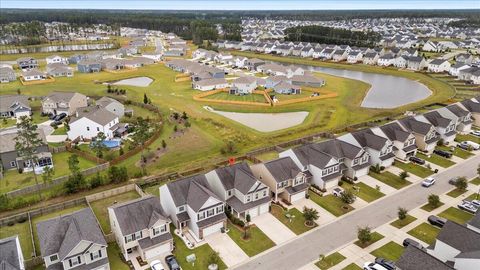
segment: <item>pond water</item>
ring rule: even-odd
[[[242,113],[234,112],[216,111],[209,107],[205,108],[210,111],[218,114],[261,132],[270,132],[284,129],[292,127],[298,125],[302,124],[305,119],[309,113],[304,111],[299,112],[277,113]]]
[[[114,85],[125,85],[129,86],[146,87],[150,85],[153,81],[154,80],[148,77],[134,77],[136,78],[131,78],[117,81],[111,84]]]

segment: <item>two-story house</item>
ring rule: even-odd
[[[18,235],[14,235],[6,238],[0,239],[0,269],[5,270],[25,270],[24,259],[22,252]]]
[[[480,126],[480,103],[478,102],[474,99],[467,99],[462,101],[458,104],[458,105],[471,113],[471,117],[473,121],[473,125]]]
[[[62,113],[66,113],[68,115],[73,115],[78,108],[88,106],[87,98],[85,95],[75,92],[53,92],[45,97],[42,101],[42,114],[50,114],[57,115]]]
[[[169,226],[171,222],[166,216],[162,208],[158,197],[150,196],[146,196],[141,198],[108,207],[108,214],[112,231],[115,235],[116,241],[126,261],[134,259],[139,256],[145,261],[171,252],[174,246],[172,237]]]
[[[401,160],[408,160],[408,157],[415,156],[417,151],[417,147],[415,141],[415,136],[410,132],[406,131],[402,128],[398,122],[392,122],[379,127],[371,128],[371,129],[375,134],[383,137],[388,139],[393,142],[393,150],[395,157]]]
[[[35,69],[39,67],[38,63],[36,59],[31,57],[23,57],[16,60],[18,67],[22,70],[26,70]]]
[[[99,132],[103,132],[107,139],[113,139],[115,132],[119,127],[119,116],[102,107],[97,105],[98,106],[94,106],[79,108],[75,114],[71,119],[69,124],[70,130],[67,131],[67,135],[69,139],[74,140],[78,138],[83,139],[91,139],[96,137]]]
[[[25,116],[30,117],[31,113],[31,109],[29,105],[28,97],[21,95],[3,95],[0,99],[0,118],[15,118],[18,120],[21,116]]]
[[[453,104],[436,110],[444,117],[453,120],[456,126],[456,131],[462,134],[466,134],[470,133],[473,121],[472,118],[472,113],[467,110],[466,110],[457,104]]]
[[[47,270],[60,269],[71,269],[110,270],[107,254],[107,244],[95,216],[90,208],[84,208],[84,209],[68,214],[60,216],[37,223],[37,231],[40,248],[40,252],[45,264]]]
[[[125,113],[125,107],[123,104],[116,100],[112,98],[104,96],[96,101],[96,105],[98,105],[115,114],[119,117],[123,117]]]
[[[219,232],[226,227],[225,202],[212,191],[205,176],[200,174],[168,183],[160,187],[160,199],[162,207],[171,219],[176,228],[184,233],[188,233],[197,240],[200,241],[209,235]]]
[[[448,145],[453,142],[456,136],[456,126],[454,121],[450,119],[444,117],[437,111],[431,111],[421,115],[416,116],[415,118],[420,121],[432,124],[435,128],[443,141],[444,144]]]
[[[270,194],[269,187],[255,177],[247,162],[243,162],[232,165],[215,169],[205,174],[212,191],[221,199],[226,202],[227,208],[232,214],[238,218],[245,220],[248,214],[252,218],[268,212],[270,205]]]
[[[411,116],[398,120],[398,122],[405,131],[413,133],[415,137],[415,142],[419,150],[431,154],[436,147],[437,143],[440,139],[440,136],[433,125],[427,122],[419,121]]]

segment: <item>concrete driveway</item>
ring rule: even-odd
[[[225,264],[229,267],[241,263],[249,258],[241,248],[225,233],[215,233],[205,238],[205,241],[211,246],[213,250],[217,251]]]
[[[270,238],[277,245],[285,242],[296,237],[296,236],[293,232],[270,213],[266,213],[254,218],[253,218],[252,222]]]

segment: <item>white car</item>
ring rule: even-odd
[[[470,147],[474,150],[479,150],[480,148],[480,144],[470,141],[463,141],[459,144],[469,147]]]
[[[155,260],[150,263],[150,265],[151,269],[154,270],[165,270],[164,266],[163,265],[160,260]]]
[[[366,262],[363,267],[364,270],[386,270],[388,269],[379,264],[370,262]]]
[[[472,199],[471,204],[473,204],[475,207],[480,208],[480,200],[473,200]]]
[[[480,131],[478,130],[472,130],[471,133],[472,135],[480,137]]]
[[[426,187],[430,187],[430,186],[434,185],[436,180],[432,177],[430,177],[426,178],[426,179],[422,181],[422,186]]]
[[[335,187],[332,191],[332,194],[337,197],[340,197],[341,195],[344,191],[342,188],[338,187],[336,189]]]

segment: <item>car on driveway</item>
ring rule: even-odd
[[[425,179],[422,182],[422,186],[425,187],[429,187],[433,185],[434,185],[436,180],[432,177],[429,177]]]
[[[336,189],[335,187],[332,191],[332,194],[337,197],[340,197],[341,195],[344,191],[342,188],[338,187]]]
[[[473,130],[472,129],[471,134],[475,136],[480,137],[480,131],[478,130]]]
[[[170,270],[181,270],[181,269],[174,255],[168,255],[165,259],[166,262]]]
[[[395,270],[396,268],[395,263],[384,258],[378,257],[375,259],[375,263],[380,265],[389,270]]]
[[[51,120],[58,121],[59,121],[65,118],[67,115],[66,113],[61,113],[57,115]]]
[[[469,151],[467,150],[470,150],[468,145],[458,143],[456,146],[461,149]]]
[[[388,270],[388,269],[377,263],[367,262],[365,264],[364,262],[363,270]]]
[[[417,164],[422,165],[424,165],[426,163],[425,160],[415,156],[413,156],[409,158],[410,161]]]
[[[478,208],[480,208],[480,200],[472,200],[471,203]]]
[[[155,260],[150,263],[150,265],[151,269],[154,270],[165,270],[164,266],[163,265],[160,260]]]
[[[433,151],[433,153],[442,157],[446,158],[450,158],[452,157],[452,153],[448,151],[441,150],[437,150],[437,149]]]
[[[406,247],[410,245],[411,245],[423,250],[425,249],[420,243],[410,238],[405,238],[402,244],[403,244],[404,247]]]
[[[479,208],[474,205],[474,204],[469,201],[462,201],[459,205],[458,203],[458,208],[459,208],[470,213],[475,214]]]
[[[480,144],[470,141],[463,141],[459,143],[461,144],[459,145],[467,146],[465,147],[470,148],[474,150],[479,150],[480,148]]]
[[[428,218],[428,222],[432,225],[442,228],[445,224],[447,221],[446,219],[439,217],[438,217],[434,215],[430,215]]]

